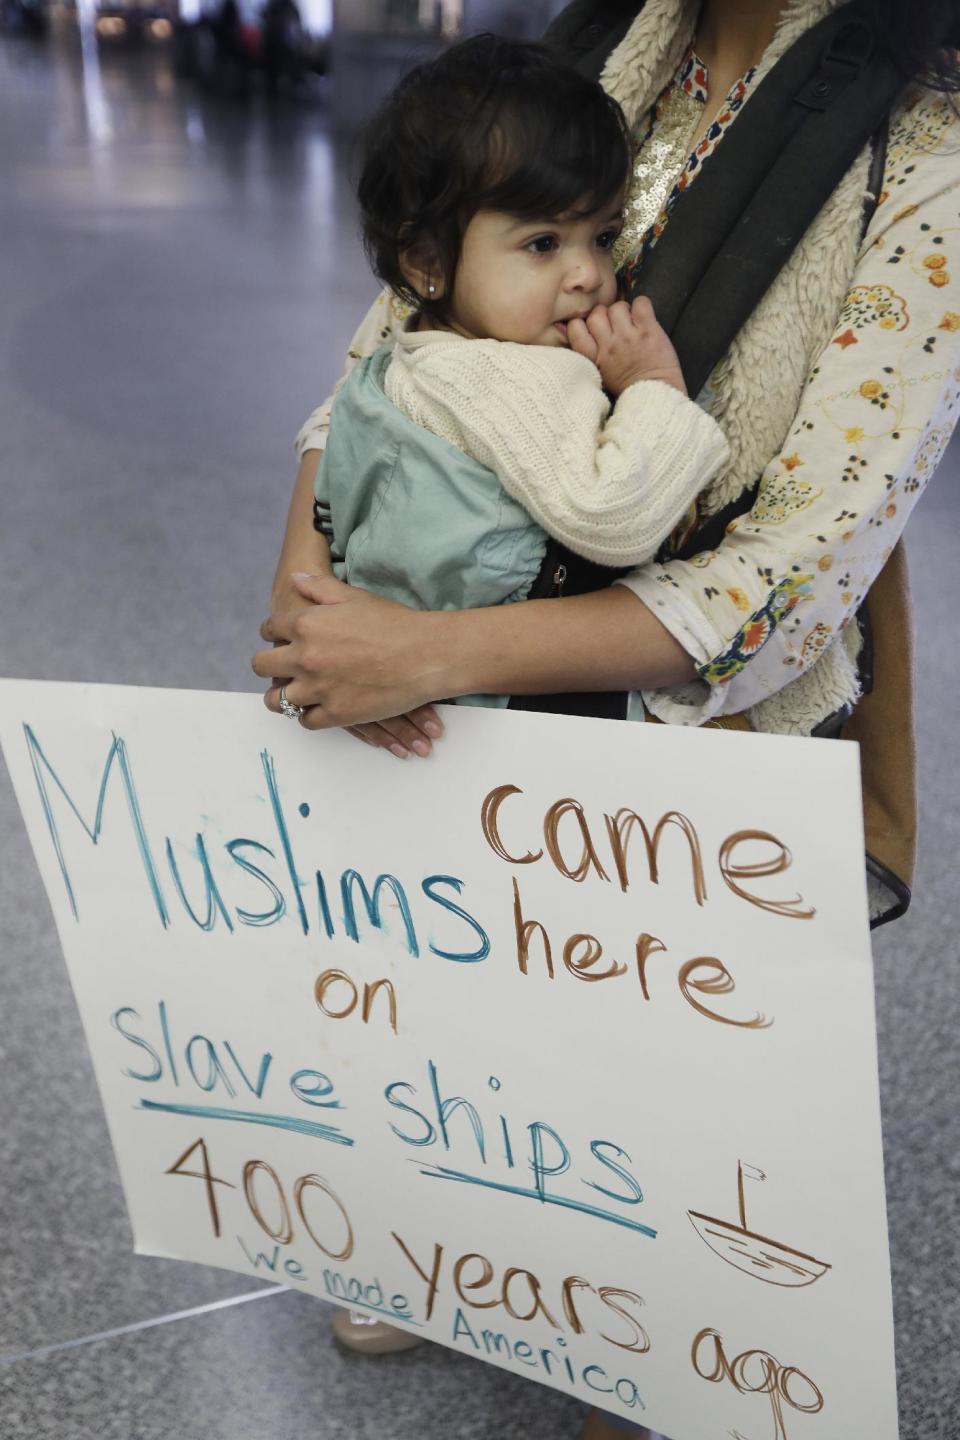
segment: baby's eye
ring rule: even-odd
[[[556,237],[548,234],[535,237],[534,239],[528,241],[525,248],[532,253],[541,254],[548,254],[554,251],[557,247],[558,243]]]
[[[596,243],[597,247],[602,250],[607,250],[611,249],[619,235],[619,227],[611,227],[597,235]]]

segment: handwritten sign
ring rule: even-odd
[[[401,765],[341,734],[310,735],[245,696],[12,682],[0,686],[2,744],[47,888],[86,1030],[140,1252],[208,1263],[301,1287],[685,1440],[835,1440],[842,1435],[894,1440],[897,1428],[870,959],[864,891],[857,749],[846,744],[450,708],[448,737],[430,762]]]

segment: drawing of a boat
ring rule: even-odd
[[[700,1237],[721,1259],[759,1280],[780,1286],[800,1287],[814,1283],[831,1268],[829,1264],[781,1242],[748,1229],[746,1222],[744,1188],[744,1165],[738,1161],[739,1225],[700,1212],[688,1211],[688,1216]],[[746,1166],[751,1178],[764,1179],[764,1172]]]

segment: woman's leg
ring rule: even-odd
[[[595,1410],[587,1417],[580,1440],[624,1440],[628,1436],[632,1436],[636,1440],[666,1440],[666,1438],[641,1425],[609,1413]]]

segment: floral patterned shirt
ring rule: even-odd
[[[713,716],[742,712],[773,694],[818,657],[827,643],[847,626],[890,553],[945,448],[960,413],[960,123],[945,98],[917,90],[892,118],[883,186],[848,294],[827,347],[814,365],[782,451],[768,462],[753,509],[731,525],[721,545],[688,561],[670,560],[634,571],[625,581],[696,660],[700,681],[690,686],[645,693],[644,699],[659,718],[673,723],[702,724]]]

